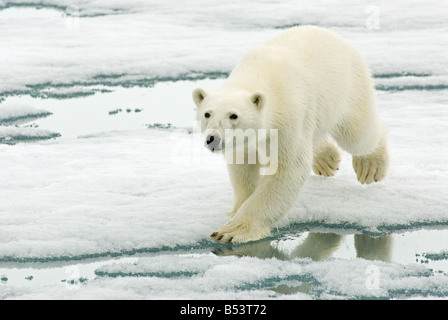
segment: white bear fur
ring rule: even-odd
[[[229,164],[228,169],[234,192],[234,201],[229,222],[212,235],[217,241],[238,243],[256,240],[270,236],[270,229],[283,218],[297,200],[299,191],[312,170],[317,174],[330,177],[338,170],[340,154],[335,142],[343,149],[352,154],[353,166],[361,183],[369,183],[384,179],[388,165],[388,155],[386,131],[379,119],[376,107],[374,87],[368,67],[361,55],[351,44],[334,33],[322,28],[311,26],[302,26],[288,29],[262,46],[256,47],[249,51],[236,66],[220,89],[212,93],[197,88],[192,94],[197,107],[197,120],[201,122],[202,131],[215,130],[224,135],[224,129],[278,129],[278,168],[274,175],[259,176],[260,164]],[[228,119],[233,112],[239,116],[237,120]],[[209,119],[203,116],[209,112]]]

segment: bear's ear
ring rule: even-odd
[[[203,89],[199,88],[198,88],[193,91],[193,99],[196,105],[199,106],[203,100],[204,100],[207,95],[207,94]]]
[[[261,109],[263,106],[265,102],[265,97],[263,93],[261,92],[256,92],[251,96],[251,100],[253,104],[258,108],[256,109]]]

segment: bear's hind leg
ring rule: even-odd
[[[376,149],[372,153],[365,155],[353,156],[352,161],[353,167],[357,175],[358,180],[363,184],[369,184],[373,182],[377,182],[383,179],[386,175],[388,166],[389,158],[386,137],[386,133],[383,127],[380,139]]]
[[[327,177],[333,176],[339,168],[339,165],[341,158],[340,152],[338,148],[335,144],[330,138],[326,137],[326,138],[322,140],[315,146],[313,151],[314,155],[313,162],[313,170],[315,174],[320,175]]]
[[[367,117],[358,117],[344,123],[344,125],[340,125],[336,131],[332,135],[340,147],[352,154],[352,164],[357,176],[358,181],[363,184],[368,184],[382,180],[386,175],[389,162],[389,155],[387,141],[387,135],[386,130],[374,113],[371,118]]]

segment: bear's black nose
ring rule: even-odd
[[[206,147],[211,150],[217,150],[221,149],[221,140],[220,136],[216,134],[211,134],[213,135],[208,135],[206,138]]]

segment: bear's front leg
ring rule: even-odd
[[[297,198],[300,189],[309,174],[312,163],[312,154],[311,152],[303,157],[298,157],[279,165],[277,171],[274,175],[264,176],[248,199],[244,202],[236,213],[228,223],[217,231],[212,234],[211,237],[221,242],[225,242],[240,243],[262,239],[271,235],[270,230],[289,210],[293,205]]]
[[[233,188],[234,198],[232,210],[226,214],[231,217],[233,217],[244,202],[248,199],[255,189],[260,179],[259,170],[260,167],[259,164],[228,164],[228,170],[230,178],[231,183]]]

